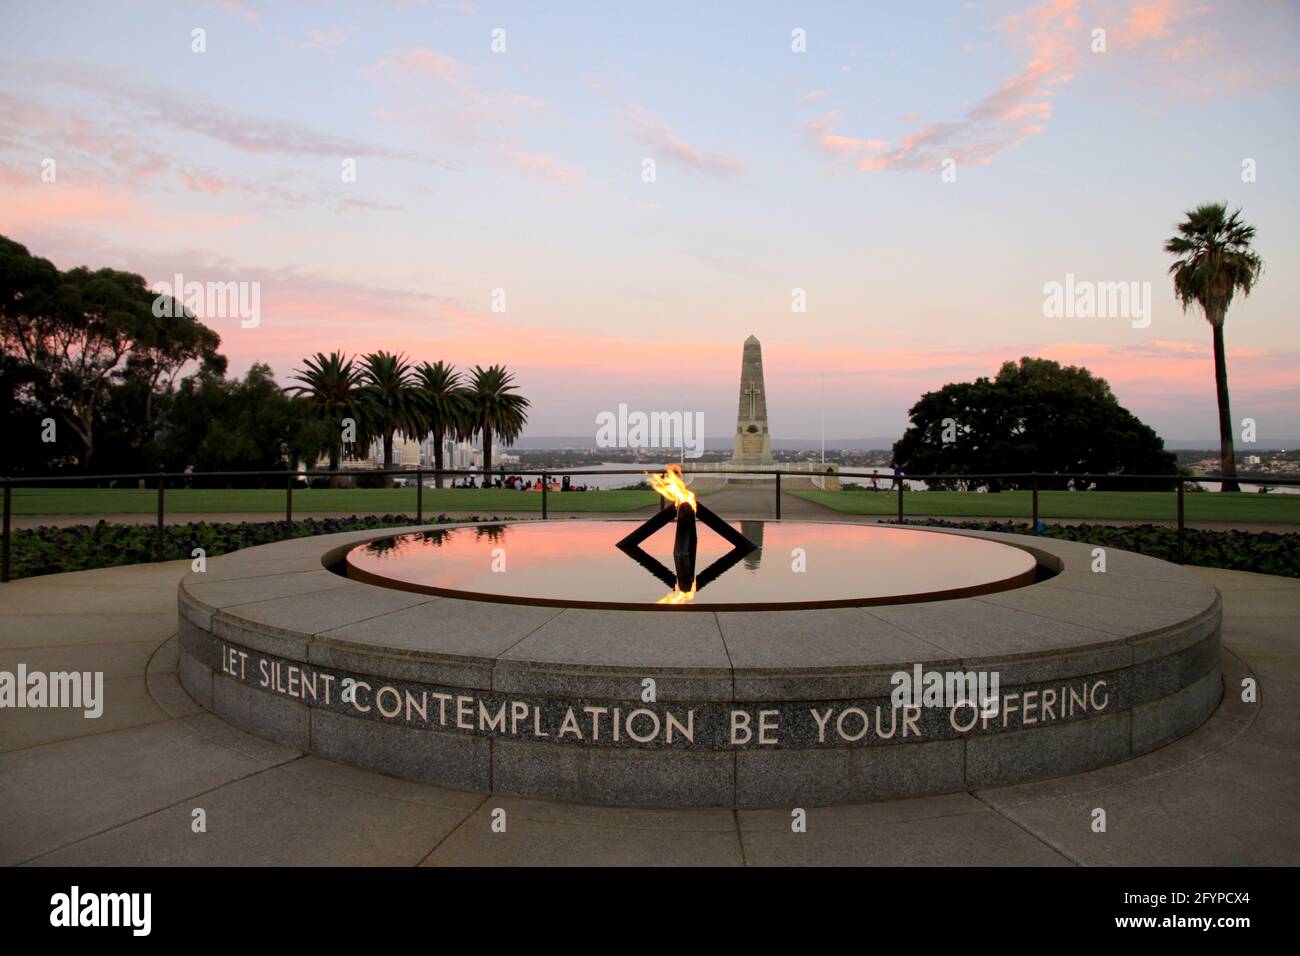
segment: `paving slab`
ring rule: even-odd
[[[651,611],[625,611],[566,608],[496,658],[493,688],[505,691],[546,693],[559,695],[639,699],[641,681],[648,676],[656,679],[658,700],[690,699],[707,700],[727,699],[732,690],[730,661],[714,615],[705,613],[672,614],[672,627],[665,626],[665,615]]]
[[[484,796],[482,792],[452,789],[385,775],[306,754],[302,758],[279,765],[284,773],[293,775],[299,786],[306,788],[321,786],[348,789],[377,796],[389,800],[412,802],[458,811],[467,816],[482,803]]]
[[[399,799],[370,790],[336,786],[319,776],[305,779],[290,769],[290,764],[255,773],[38,858],[37,865],[70,866],[136,865],[145,866],[284,866],[288,865],[407,866],[418,864],[469,812],[422,801]],[[193,832],[194,809],[204,810],[206,832]]]
[[[259,759],[221,745],[185,727],[185,720],[199,720],[203,717],[167,721],[0,754],[0,864],[15,864],[161,809],[277,763],[289,757]]]
[[[789,821],[783,829],[752,829],[742,816],[741,828],[746,864],[756,866],[1066,866],[1071,861],[1002,815],[986,807],[976,812],[941,813],[850,825],[822,825],[817,811],[810,813],[806,832],[793,832]]]
[[[316,573],[339,583],[308,593],[297,592],[289,596],[230,605],[227,610],[238,610],[239,620],[258,624],[266,631],[292,636],[313,635],[427,602],[428,596],[388,589],[380,589],[357,584],[326,571]],[[365,602],[358,601],[358,589],[365,589]],[[214,621],[227,620],[219,616]]]
[[[348,587],[348,580],[319,566],[319,557],[317,567],[311,570],[259,575],[243,578],[209,579],[202,575],[193,575],[194,583],[187,583],[186,590],[195,602],[212,609],[218,609],[269,601],[276,599]]]
[[[140,609],[117,610],[117,605],[101,609],[90,608],[76,595],[70,597],[65,594],[45,594],[37,604],[46,606],[44,610],[24,613],[0,613],[0,647],[11,649],[28,649],[61,645],[84,646],[99,644],[118,644],[154,641],[155,645],[177,630],[174,595],[169,595],[172,608],[159,612],[157,596],[139,602]],[[74,613],[51,613],[49,606],[54,601],[61,602],[62,609],[77,608]]]
[[[1216,591],[1212,586],[1191,578],[1177,578],[1153,579],[1109,570],[1105,573],[1093,573],[1086,570],[1068,569],[1040,585],[1046,589],[1063,589],[1094,595],[1102,595],[1200,610],[1208,608],[1216,601]],[[1176,572],[1183,569],[1170,565]]]
[[[0,725],[0,753],[20,750],[60,741],[154,723],[168,719],[169,715],[150,697],[144,675],[104,679],[102,687],[102,711],[98,717],[87,717],[85,709],[64,707],[35,709],[18,709],[7,711]]]
[[[940,661],[951,657],[938,645],[858,608],[837,608],[790,612],[780,615],[758,612],[719,612],[716,616],[734,672],[736,700],[863,697],[887,693],[892,689],[885,666],[899,662]]]
[[[924,635],[924,640],[939,648],[942,656],[958,659],[1021,654],[1039,654],[1057,649],[1077,647],[1116,641],[1115,635],[1082,624],[1030,612],[1016,607],[978,601],[937,602],[870,608],[870,614],[909,634]]]
[[[1048,591],[1043,585],[981,596],[973,600],[1024,611],[1037,616],[1126,637],[1132,637],[1156,630],[1176,626],[1187,619],[1189,609],[1181,606],[1155,603],[1138,599],[1107,596],[1061,588]]]
[[[520,813],[520,803],[491,795],[475,813],[436,847],[424,864],[432,866],[494,865],[521,866],[739,866],[743,861],[739,839],[733,823],[723,828],[710,819],[684,815],[677,826],[665,826],[663,816],[631,811],[618,818],[576,812],[540,814],[530,808]],[[505,832],[493,831],[496,810],[505,810]]]
[[[1003,806],[996,791],[980,795],[1008,817],[1081,864],[1141,866],[1155,864],[1174,866],[1296,865],[1300,858],[1300,833],[1294,825],[1300,810],[1295,783],[1299,769],[1294,758],[1285,762],[1283,753],[1238,741],[1211,760],[1203,760],[1163,773],[1153,780]],[[1105,810],[1106,832],[1093,832],[1094,810]]]
[[[63,644],[49,642],[48,635],[35,628],[31,638],[33,643],[23,646],[0,646],[0,670],[15,671],[18,664],[25,663],[29,670],[56,671],[83,671],[102,672],[107,679],[144,675],[150,660],[159,645],[159,636],[136,641],[111,641],[94,644]],[[176,623],[173,617],[169,622],[174,633]]]
[[[31,745],[0,756],[0,863],[365,863],[446,865],[547,864],[947,864],[1300,865],[1300,724],[1291,717],[1300,700],[1300,581],[1202,568],[1191,572],[1223,593],[1223,698],[1213,716],[1194,731],[1138,758],[1091,771],[1011,787],[836,807],[808,806],[808,833],[790,833],[790,806],[768,810],[647,810],[588,806],[437,787],[345,766],[254,737],[206,712],[168,719],[196,705],[174,681],[182,661],[175,644],[175,584],[189,569],[188,561],[50,576],[0,586],[0,669],[22,660],[46,669],[98,669],[130,691],[132,706],[156,705],[162,713],[155,723]],[[209,810],[209,833],[191,833],[192,806]],[[1240,700],[1240,681],[1250,676],[1260,685],[1257,704]],[[1093,833],[1091,810],[1107,809],[1107,832]],[[506,810],[507,832],[491,832],[492,809]],[[0,712],[0,735],[13,732],[15,711]],[[15,644],[15,620],[30,644]],[[224,847],[202,837],[233,837]],[[69,723],[70,733],[96,722]]]
[[[381,664],[376,672],[382,676],[489,689],[492,685],[492,659],[509,650],[563,611],[559,608],[423,597],[420,603],[361,621],[320,632],[307,651],[312,662],[348,670],[367,670],[367,662]],[[376,649],[383,648],[382,659],[377,661]]]

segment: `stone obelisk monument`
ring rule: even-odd
[[[741,371],[738,414],[732,463],[739,465],[760,466],[773,464],[773,458],[769,430],[762,360],[761,344],[755,336],[751,335],[744,341]]]

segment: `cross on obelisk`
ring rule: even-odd
[[[771,440],[768,427],[768,413],[763,374],[761,345],[756,337],[751,335],[744,342],[741,365],[741,374],[738,392],[737,415],[733,463],[747,465],[764,465],[772,463]]]

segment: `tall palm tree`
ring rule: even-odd
[[[485,482],[490,481],[492,466],[492,440],[494,434],[507,444],[518,438],[527,419],[526,411],[530,403],[526,398],[516,394],[517,386],[513,385],[514,376],[502,365],[494,365],[486,369],[476,365],[471,372],[468,389],[474,430],[482,433],[483,447],[483,470]]]
[[[435,477],[436,487],[443,488],[444,477],[440,473],[444,466],[443,438],[463,439],[473,430],[469,397],[454,366],[440,360],[432,364],[425,362],[415,368],[415,383],[418,390],[425,427],[432,437],[434,448],[434,466],[439,473]]]
[[[409,437],[423,437],[423,424],[417,392],[414,388],[410,364],[403,355],[380,351],[362,356],[360,396],[368,433],[380,437],[383,443],[383,466],[386,471],[393,466],[393,441],[395,433],[399,431]],[[392,488],[393,475],[384,475],[383,487]]]
[[[342,452],[344,419],[351,418],[359,430],[363,427],[359,392],[360,374],[351,359],[341,352],[332,352],[328,356],[321,352],[303,360],[304,369],[296,370],[290,378],[305,384],[286,388],[287,392],[301,393],[307,396],[316,415],[329,423],[330,438],[325,447],[331,472],[338,469]],[[337,476],[330,476],[331,485],[337,484]]]
[[[1250,247],[1255,235],[1255,228],[1239,220],[1240,208],[1228,215],[1225,203],[1202,205],[1186,213],[1186,218],[1176,226],[1178,234],[1165,241],[1164,250],[1178,257],[1168,270],[1174,278],[1174,290],[1185,310],[1197,302],[1212,328],[1221,451],[1221,472],[1225,479],[1221,491],[1238,491],[1229,399],[1223,329],[1226,313],[1236,290],[1248,297],[1263,268],[1263,261]]]

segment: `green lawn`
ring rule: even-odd
[[[1039,493],[1039,515],[1043,518],[1111,519],[1118,520],[1176,520],[1176,494],[1172,492],[1086,492],[1044,491]],[[1185,494],[1185,520],[1189,523],[1200,521],[1229,521],[1268,524],[1300,524],[1300,495],[1269,493],[1198,493]],[[988,493],[942,491],[904,492],[905,515],[968,517],[983,516],[1028,519],[1032,512],[1031,491]],[[791,491],[792,495],[848,514],[893,515],[897,513],[897,494],[893,491],[807,491]]]
[[[15,487],[11,495],[14,515],[44,515],[154,513],[157,506],[157,489],[110,489]],[[294,489],[293,514],[374,512],[415,514],[416,488],[374,489],[343,488],[339,489]],[[166,489],[165,508],[168,513],[220,513],[260,512],[284,514],[286,492],[282,489]],[[497,513],[541,511],[541,493],[493,489],[424,489],[423,504],[425,515],[449,512]],[[548,493],[548,510],[555,512],[623,512],[656,504],[659,496],[646,489]]]

